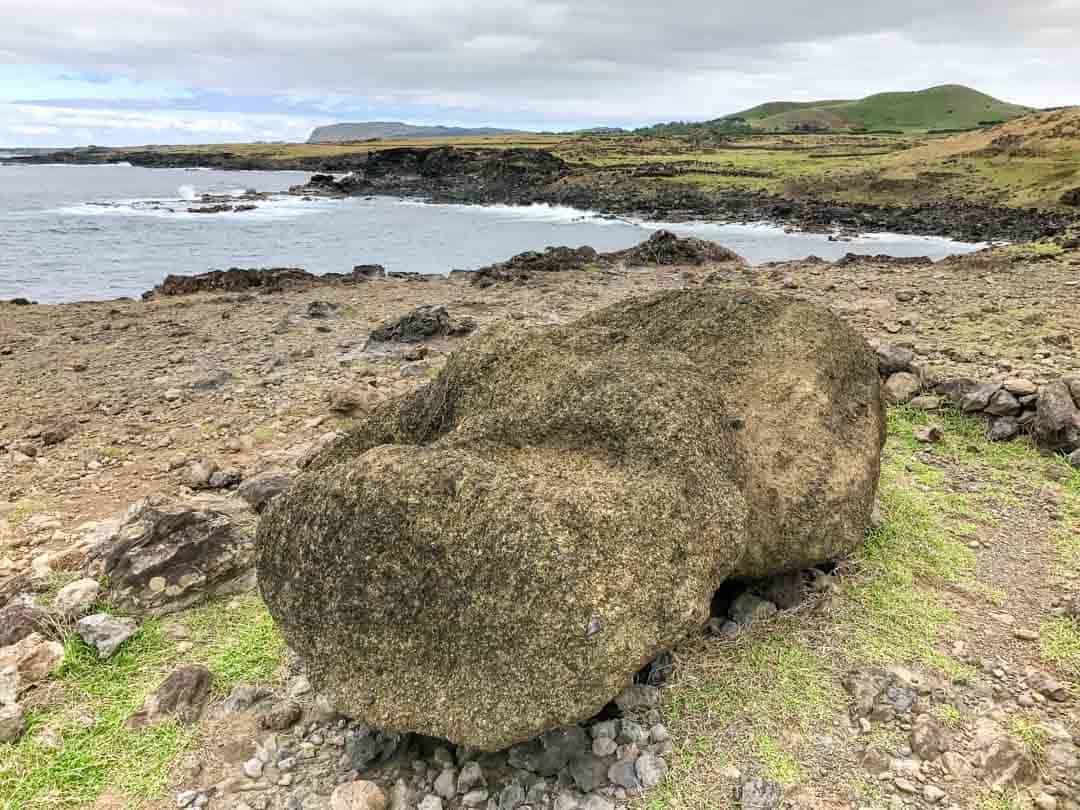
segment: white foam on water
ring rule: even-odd
[[[190,207],[200,207],[201,196],[196,194],[176,199],[142,199],[118,200],[105,203],[85,203],[60,207],[53,212],[72,216],[113,217],[143,217],[180,220],[218,220],[226,217],[229,221],[237,220],[291,219],[325,211],[334,200],[305,200],[284,195],[280,197],[253,201],[254,209],[246,211],[226,211],[211,213],[200,213],[189,211]],[[242,198],[246,190],[228,195]],[[181,187],[181,193],[192,187]]]
[[[178,192],[180,199],[192,201],[198,199],[198,194],[195,188],[190,185],[182,185],[178,188]]]

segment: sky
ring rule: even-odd
[[[966,84],[1008,101],[1040,107],[1080,103],[1080,0],[888,0],[763,0],[753,3],[729,0],[579,0],[570,3],[539,0],[313,0],[301,3],[278,0],[4,0],[0,9],[0,146],[120,145],[305,140],[314,126],[342,121],[399,120],[413,123],[560,130],[599,126],[641,126],[661,121],[710,119],[767,101],[859,97],[881,91],[914,90],[945,83]]]

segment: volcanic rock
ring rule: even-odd
[[[436,381],[413,394],[376,406],[353,432],[329,446],[265,513],[258,534],[259,588],[286,638],[306,662],[311,683],[344,713],[388,731],[415,731],[492,751],[596,714],[644,665],[705,623],[712,594],[727,575],[757,577],[806,567],[844,555],[860,545],[872,510],[884,431],[877,358],[863,340],[829,312],[807,304],[744,293],[693,290],[619,303],[568,325],[533,332],[502,325],[482,334],[452,356]]]
[[[253,544],[241,513],[227,513],[223,503],[216,508],[178,503],[159,496],[134,503],[123,518],[116,537],[105,540],[89,552],[89,569],[92,576],[108,583],[106,594],[114,605],[140,614],[163,615],[187,608],[217,594],[234,593],[250,587]]]

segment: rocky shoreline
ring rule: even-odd
[[[402,147],[368,153],[276,159],[241,156],[226,152],[190,152],[124,151],[122,160],[141,167],[314,172],[310,182],[293,190],[301,196],[383,195],[459,204],[554,204],[650,221],[706,220],[737,223],[769,223],[805,229],[834,229],[948,237],[962,241],[1028,241],[1060,234],[1079,221],[1077,214],[983,205],[957,200],[926,205],[873,205],[821,199],[811,192],[792,199],[762,192],[728,191],[712,193],[677,183],[652,184],[650,175],[617,168],[568,163],[546,151],[534,149],[483,150],[448,147],[416,148]],[[8,160],[10,164],[98,164],[118,161],[114,151],[81,149]],[[347,174],[339,180],[327,173]]]
[[[255,524],[264,509],[349,429],[399,396],[415,397],[478,329],[554,328],[642,294],[747,290],[802,299],[827,308],[873,344],[882,385],[902,411],[930,414],[910,464],[922,488],[950,471],[950,456],[984,435],[950,444],[950,413],[986,413],[985,431],[1017,426],[1016,475],[1039,461],[1022,453],[1046,403],[1068,418],[1044,435],[1076,442],[1072,379],[1080,374],[1080,253],[1074,250],[1050,261],[989,252],[936,263],[855,256],[836,263],[805,261],[751,268],[718,247],[660,236],[614,259],[566,249],[514,257],[484,273],[417,279],[361,268],[352,277],[324,280],[275,271],[178,278],[149,300],[0,308],[0,442],[0,647],[16,661],[15,703],[0,688],[0,734],[31,739],[46,751],[74,745],[45,713],[64,652],[57,628],[105,662],[121,658],[148,628],[175,643],[176,656],[122,719],[125,728],[154,728],[164,723],[203,729],[205,743],[172,764],[167,795],[149,806],[247,810],[523,810],[611,810],[660,799],[682,782],[691,756],[715,762],[716,800],[748,807],[970,807],[982,790],[1027,791],[1040,809],[1074,810],[1080,803],[1080,720],[1070,682],[1039,663],[1034,647],[1040,614],[1073,615],[1077,581],[1035,586],[1038,559],[1024,555],[1069,519],[1048,472],[1005,513],[979,514],[978,525],[1002,525],[995,542],[965,537],[1003,585],[1002,565],[1019,566],[1020,592],[1006,604],[959,606],[976,614],[972,634],[938,645],[964,667],[954,679],[895,658],[847,673],[810,745],[800,796],[773,772],[726,756],[744,738],[763,734],[754,701],[707,752],[695,747],[703,735],[685,720],[693,696],[671,706],[666,678],[691,670],[702,651],[729,658],[739,642],[830,619],[847,573],[844,563],[802,568],[787,576],[731,582],[714,598],[702,637],[639,671],[634,685],[596,718],[492,754],[422,736],[389,734],[340,715],[314,687],[306,663],[288,653],[272,683],[248,682],[222,689],[189,615],[213,595],[227,605],[214,626],[230,626],[250,596]],[[765,696],[791,679],[785,655],[767,654],[755,688]],[[978,498],[994,479],[963,472],[949,483],[964,498]],[[1040,729],[1041,748],[1033,754],[1018,741],[1018,719]],[[869,783],[875,799],[855,800],[837,770]],[[825,656],[838,632],[829,625],[818,642]],[[122,608],[124,619],[98,611],[101,598]],[[1068,476],[1061,443],[1057,463],[1046,468]],[[444,482],[431,493],[456,498]],[[632,369],[623,385],[639,388]]]

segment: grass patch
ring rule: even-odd
[[[139,731],[128,731],[122,724],[140,706],[147,693],[156,687],[174,650],[155,620],[151,620],[109,660],[99,661],[96,652],[74,634],[65,641],[65,661],[49,686],[45,701],[29,712],[29,730],[16,744],[0,745],[0,809],[7,810],[74,807],[90,804],[106,789],[135,801],[157,795],[168,785],[171,760],[194,743],[195,733],[170,723]],[[49,744],[49,737],[62,741],[57,748]]]
[[[940,525],[939,516],[926,501],[903,486],[903,477],[888,466],[882,473],[881,499],[885,520],[882,526],[871,533],[865,546],[855,559],[860,573],[842,588],[843,602],[841,624],[848,642],[847,654],[855,660],[878,664],[901,661],[928,665],[953,675],[958,674],[958,664],[938,651],[937,645],[955,625],[954,613],[929,585],[934,582],[952,584],[968,581],[974,566],[974,554],[963,545],[949,538]]]
[[[271,683],[277,680],[285,649],[284,642],[263,602],[255,592],[227,601],[217,601],[188,613],[184,620],[195,646],[189,657],[195,662],[205,664],[214,676],[214,689],[220,693],[225,693],[239,683]]]
[[[1053,664],[1073,678],[1080,681],[1080,621],[1069,617],[1062,616],[1050,618],[1042,624],[1040,635],[1040,653],[1045,660]]]
[[[804,775],[802,768],[792,755],[782,749],[775,739],[770,734],[755,734],[751,741],[751,747],[755,756],[761,765],[763,775],[768,779],[787,785],[793,784],[801,780]]]
[[[133,805],[160,796],[169,784],[172,761],[198,743],[198,731],[169,722],[133,732],[122,725],[177,663],[203,663],[213,672],[215,689],[222,694],[239,682],[270,683],[277,679],[285,647],[258,595],[248,594],[227,602],[216,602],[191,611],[184,618],[196,647],[181,657],[158,620],[145,620],[137,634],[105,662],[74,633],[66,639],[64,664],[49,683],[35,694],[28,710],[28,731],[16,744],[0,745],[0,810],[89,806],[106,790]],[[57,748],[49,740],[62,740]]]
[[[934,707],[932,713],[943,725],[952,730],[956,730],[962,725],[962,714],[954,705],[946,703],[941,703]]]
[[[8,512],[7,519],[12,528],[17,528],[34,515],[45,510],[44,504],[39,501],[27,499],[23,499],[15,503],[13,508]]]
[[[1009,719],[1008,730],[1021,744],[1033,762],[1040,771],[1044,770],[1046,762],[1046,749],[1049,738],[1049,734],[1036,716],[1028,715],[1017,715]]]

